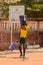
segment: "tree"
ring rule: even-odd
[[[32,5],[35,4],[35,0],[21,0],[21,3],[26,4],[24,5],[28,6],[32,8]]]
[[[3,14],[4,8],[4,0],[2,0],[1,12],[1,17],[3,17],[3,16],[4,12]]]

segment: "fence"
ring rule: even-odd
[[[40,22],[34,21],[27,21],[27,24],[31,27],[31,31],[29,35],[27,37],[27,42],[31,44],[33,44],[33,42],[37,42],[36,43],[41,45],[42,46],[43,46],[43,42],[42,44],[43,38],[43,21],[38,21]],[[4,49],[2,48],[7,49],[11,42],[11,22],[7,21],[2,21],[0,24],[0,48],[1,48]],[[20,27],[20,23],[14,22],[12,24],[12,32],[13,30],[12,35],[13,42],[17,42],[16,41],[18,38],[18,31]]]

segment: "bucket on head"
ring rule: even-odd
[[[20,15],[19,17],[20,21],[21,26],[23,21],[24,23],[24,15]]]

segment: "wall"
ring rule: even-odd
[[[36,43],[36,44],[40,44],[41,47],[43,47],[43,22],[41,20],[38,24],[37,21],[27,21],[27,23],[31,28],[31,33],[29,30],[30,34],[29,32],[26,40],[27,43],[33,44],[34,40]],[[8,48],[11,43],[11,22],[7,21],[3,21],[1,22],[0,23],[0,50],[4,50],[8,49]],[[12,25],[12,32],[13,30],[12,35],[12,42],[16,43],[16,41],[17,41],[19,36],[18,32],[20,27],[20,23],[18,23],[16,22],[15,24],[15,21]]]

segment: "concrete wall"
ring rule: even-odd
[[[34,40],[36,43],[36,44],[40,44],[41,47],[43,47],[43,22],[41,21],[39,22],[39,26],[38,28],[37,21],[27,21],[27,24],[30,26],[32,26],[31,31],[27,37],[26,42],[26,43],[33,44]],[[0,24],[0,50],[4,50],[8,49],[8,48],[11,43],[11,22],[7,21],[2,21]],[[20,23],[13,23],[12,28],[13,28],[12,31],[13,29],[12,36],[12,42],[16,43],[16,41],[17,41],[19,36],[18,31],[20,27]]]

